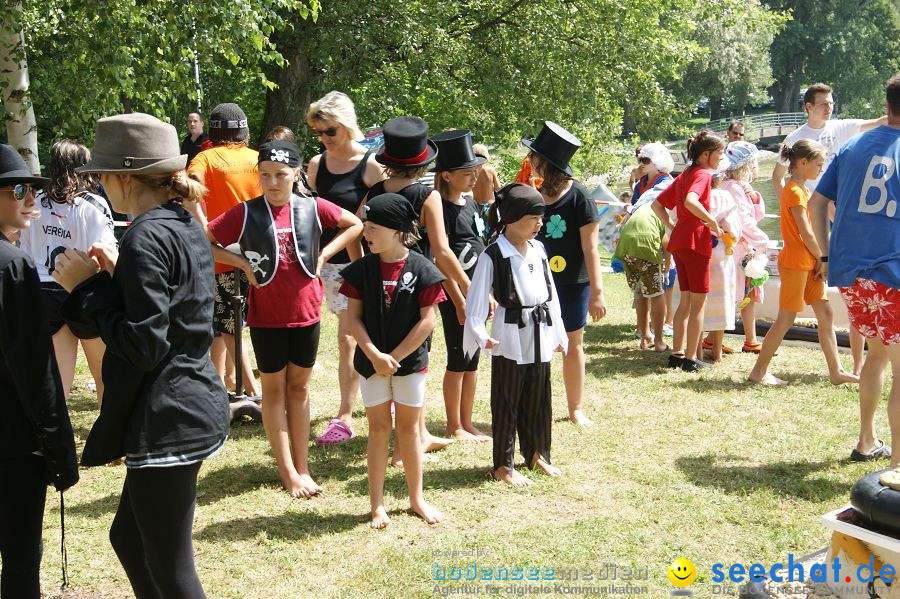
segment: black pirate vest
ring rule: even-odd
[[[398,280],[389,312],[385,314],[380,258],[377,254],[369,254],[349,265],[340,272],[344,280],[358,290],[362,296],[363,308],[362,320],[373,344],[382,352],[388,353],[399,345],[420,320],[419,297],[422,291],[444,280],[445,276],[426,258],[416,252],[410,251]],[[423,344],[401,361],[395,376],[405,376],[419,372],[428,366],[428,355],[427,342]],[[354,356],[354,367],[361,376],[368,378],[375,374],[373,364],[358,346]]]
[[[484,252],[491,259],[493,266],[493,273],[492,294],[495,299],[505,310],[504,323],[517,325],[520,329],[526,326],[523,314],[528,312],[534,326],[534,364],[540,363],[541,354],[541,336],[540,323],[552,324],[549,309],[547,302],[532,306],[523,306],[516,287],[510,259],[503,256],[499,246],[496,242],[489,245]],[[547,260],[543,258],[542,263],[545,282],[547,287],[548,301],[553,298],[553,289]]]
[[[269,205],[263,195],[243,203],[245,214],[244,224],[239,240],[241,251],[250,262],[260,286],[264,286],[271,282],[277,270],[279,257],[277,235],[272,214]],[[311,197],[292,195],[290,200],[291,206],[291,219],[293,243],[302,269],[311,278],[315,278],[316,269],[319,255],[322,228],[318,216],[316,199]]]

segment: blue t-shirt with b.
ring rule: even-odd
[[[885,125],[856,136],[842,146],[817,186],[816,191],[835,202],[836,210],[830,241],[828,284],[843,287],[854,285],[856,278],[871,279],[894,289],[900,289],[900,129]]]

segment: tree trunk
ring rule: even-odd
[[[787,62],[787,69],[782,73],[776,75],[777,79],[770,89],[775,103],[776,112],[782,113],[797,112],[798,110],[796,99],[799,94],[804,65],[804,58],[801,56],[793,56]]]
[[[266,133],[276,126],[283,125],[290,128],[297,134],[298,144],[302,150],[305,144],[301,141],[309,137],[304,135],[306,111],[312,99],[313,89],[311,84],[314,74],[308,62],[304,45],[300,39],[303,35],[296,32],[287,31],[274,41],[287,62],[283,68],[272,67],[267,74],[268,79],[276,84],[276,89],[267,91],[262,130],[260,136]]]
[[[30,86],[27,65],[24,34],[22,28],[22,9],[21,0],[7,4],[0,26],[0,87],[2,93],[8,142],[22,156],[32,173],[40,174],[36,121],[29,94]]]
[[[714,121],[722,118],[722,98],[717,96],[711,96],[709,99],[710,116],[710,120]]]
[[[623,106],[623,112],[621,130],[621,136],[626,137],[636,130],[636,126],[633,119],[631,117],[631,105],[629,102],[625,102]]]

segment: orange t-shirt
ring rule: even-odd
[[[781,232],[784,243],[784,247],[779,254],[778,261],[778,267],[802,270],[813,270],[816,265],[816,259],[807,248],[799,232],[798,226],[790,209],[794,206],[802,206],[808,218],[807,205],[810,195],[805,186],[797,184],[791,177],[784,187],[780,199],[780,224]]]
[[[237,204],[262,195],[257,169],[258,152],[243,145],[222,145],[201,151],[191,162],[188,168],[189,173],[199,172],[204,178],[208,191],[205,197],[207,219],[211,221]],[[215,272],[220,273],[230,271],[235,267],[216,263]]]

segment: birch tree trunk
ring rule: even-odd
[[[0,22],[0,93],[3,99],[4,119],[7,131],[8,143],[18,151],[34,174],[40,174],[36,121],[29,93],[29,80],[26,57],[24,33],[22,27],[22,7],[21,0],[3,0]]]

